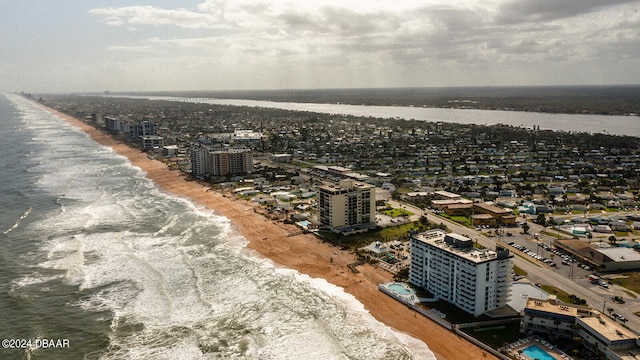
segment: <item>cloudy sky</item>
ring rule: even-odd
[[[61,1],[39,0],[18,1],[0,0],[2,19],[0,23],[0,91],[62,92],[75,91],[245,89],[431,86],[561,85],[588,84],[640,84],[640,0],[256,0],[67,0]]]

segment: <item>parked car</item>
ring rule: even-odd
[[[615,319],[619,320],[620,321],[625,322],[626,320],[626,318],[620,314],[616,313],[613,314],[613,315]]]

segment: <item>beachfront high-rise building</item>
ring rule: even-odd
[[[220,150],[214,150],[206,148],[196,148],[191,151],[192,174],[195,176],[221,176],[250,173],[253,171],[253,155],[251,149],[237,148],[232,148]]]
[[[141,138],[147,136],[156,136],[157,134],[158,126],[152,121],[147,120],[134,123],[131,127],[131,138]]]
[[[107,130],[112,131],[120,132],[121,130],[121,121],[119,117],[118,117],[107,116],[103,117],[104,122],[104,126]]]
[[[208,151],[206,148],[193,148],[191,151],[191,164],[192,168],[191,170],[191,174],[197,177],[206,175],[206,158]]]
[[[150,136],[145,136],[141,137],[142,145],[145,150],[155,149],[159,149],[163,147],[164,145],[163,137],[155,135],[156,136],[148,135]]]
[[[341,180],[339,185],[326,185],[318,187],[319,199],[319,222],[327,226],[334,232],[339,233],[347,234],[366,231],[376,226],[375,219],[375,187],[372,185],[351,180]]]
[[[141,139],[148,138],[142,141],[142,144],[145,149],[148,148],[150,143],[153,147],[157,146],[162,140],[157,135],[158,126],[154,122],[149,120],[137,122],[130,120],[126,117],[120,117],[107,116],[103,117],[104,123],[104,127],[110,131],[119,133],[120,135],[127,136],[131,139]]]
[[[235,174],[251,173],[253,170],[253,157],[251,149],[237,148],[231,148],[224,150],[210,151],[208,155],[210,170],[210,174],[213,176],[221,176]]]
[[[448,234],[438,229],[421,233],[410,234],[410,248],[411,258],[409,278],[409,283],[422,287],[441,299],[446,301],[473,315],[477,316],[505,306],[510,297],[511,274],[513,270],[512,255],[505,249],[499,247],[495,250],[479,249],[475,248],[471,239],[454,233]]]

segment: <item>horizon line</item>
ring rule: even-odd
[[[38,91],[5,91],[7,93],[57,94],[93,94],[116,93],[150,93],[179,92],[247,92],[245,91],[260,92],[295,91],[334,91],[357,90],[392,90],[425,89],[501,89],[518,88],[522,89],[549,88],[626,88],[640,87],[640,83],[637,84],[605,84],[549,85],[463,85],[441,86],[399,86],[377,87],[329,87],[307,88],[248,88],[242,89],[238,88],[234,89],[195,89],[183,90],[177,89],[169,90],[165,89],[159,90],[152,90],[148,89],[142,90],[111,90],[107,89],[103,90],[77,91],[44,92]]]

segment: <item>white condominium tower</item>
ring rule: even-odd
[[[433,230],[422,233],[411,234],[410,241],[411,262],[410,267],[409,282],[425,289],[440,298],[476,316],[505,306],[510,297],[511,274],[513,270],[512,257],[508,250],[499,247],[495,250],[480,249],[474,248],[472,239],[456,234],[447,234],[439,230]]]
[[[347,234],[366,231],[376,226],[375,219],[375,186],[351,180],[341,180],[339,185],[326,185],[318,187],[319,196],[318,205],[320,223],[329,226],[331,230],[338,233]]]

